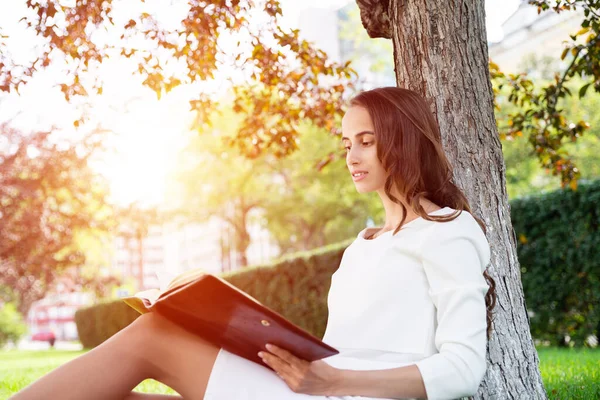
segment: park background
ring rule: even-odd
[[[245,82],[234,58],[218,60],[219,74],[200,83],[152,87],[149,76],[131,78],[132,62],[126,54],[111,56],[92,70],[73,74],[68,86],[60,86],[70,60],[53,53],[51,63],[12,89],[8,83],[0,95],[1,197],[0,338],[3,342],[0,395],[5,397],[56,366],[80,353],[78,338],[94,347],[133,317],[114,300],[140,290],[162,286],[179,273],[197,267],[228,276],[241,287],[316,334],[322,333],[327,268],[335,268],[342,248],[362,227],[380,224],[383,211],[376,196],[358,196],[347,174],[335,125],[340,123],[332,110],[328,124],[311,123],[310,110],[292,110],[302,116],[292,148],[258,154],[231,139],[234,132],[244,132],[247,109],[234,102],[230,82]],[[549,398],[597,398],[600,393],[598,334],[598,223],[600,128],[597,111],[600,97],[593,89],[584,90],[586,75],[575,77],[569,83],[574,95],[561,97],[560,116],[566,125],[582,126],[579,137],[559,148],[578,174],[566,181],[560,167],[540,158],[525,131],[512,129],[520,110],[526,111],[528,102],[513,103],[502,79],[521,73],[542,89],[569,68],[576,54],[562,52],[571,36],[592,34],[581,25],[587,16],[581,8],[559,12],[516,1],[506,2],[486,1],[488,44],[497,102],[496,116],[506,165],[506,181],[519,253],[524,293]],[[369,39],[360,22],[359,9],[354,1],[282,2],[281,24],[286,29],[298,29],[299,36],[326,52],[328,60],[352,68],[352,85],[342,94],[346,98],[359,89],[395,85],[392,43],[382,39]],[[42,41],[20,19],[34,13],[24,2],[0,2],[0,30],[3,67],[11,65],[14,75],[28,75],[14,67],[43,51]],[[185,2],[146,2],[147,12],[172,25],[185,9]],[[239,38],[223,35],[218,45],[234,54]],[[206,108],[189,108],[199,90],[212,101]],[[140,4],[123,2],[123,14],[139,12]],[[140,387],[146,391],[171,392],[149,381]],[[312,281],[302,280],[307,264],[316,270]],[[55,349],[45,350],[49,332],[56,338]],[[166,62],[160,66],[166,71],[175,71],[182,66]],[[523,75],[509,82],[526,87]],[[310,283],[320,279],[317,290]],[[281,282],[293,282],[292,289]]]

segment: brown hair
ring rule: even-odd
[[[463,210],[471,213],[471,208],[466,197],[454,182],[452,168],[443,150],[439,127],[425,99],[417,93],[410,90],[394,87],[385,87],[362,92],[351,100],[351,105],[366,108],[373,123],[377,146],[377,154],[384,168],[389,174],[384,187],[386,195],[403,208],[403,217],[394,234],[400,230],[406,219],[406,206],[391,192],[394,187],[402,194],[413,211],[425,220],[447,222],[455,219]],[[489,286],[485,298],[487,313],[487,335],[490,336],[492,327],[492,312],[496,302],[495,282],[485,269],[483,275]],[[441,207],[450,207],[457,211],[449,215],[437,216],[429,215],[421,205],[420,200],[426,198]],[[474,217],[485,233],[485,226],[482,221]]]

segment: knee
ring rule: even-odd
[[[140,315],[133,323],[123,330],[128,338],[127,342],[130,344],[135,351],[147,351],[153,348],[158,343],[160,343],[161,337],[165,337],[165,329],[163,319],[162,317],[153,312]]]
[[[174,329],[176,329],[176,325],[165,317],[155,312],[149,312],[139,316],[132,324],[132,329],[136,331],[136,336],[141,340],[147,339],[155,343],[156,340],[171,334]]]
[[[131,327],[134,327],[139,330],[150,330],[158,325],[157,320],[159,316],[153,312],[147,312],[149,313],[141,314],[131,325]]]
[[[154,371],[153,370],[154,360],[157,356],[157,344],[164,340],[164,328],[162,330],[160,318],[153,313],[147,313],[140,316],[129,325],[118,333],[114,338],[120,355],[125,358],[134,365],[136,369],[143,371],[146,377],[153,378]]]

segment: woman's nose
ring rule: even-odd
[[[347,165],[350,166],[351,166],[359,164],[359,162],[358,158],[354,155],[353,154],[351,150],[348,154],[347,159]]]

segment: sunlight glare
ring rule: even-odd
[[[112,199],[115,203],[123,205],[135,202],[145,205],[162,205],[165,200],[166,180],[175,165],[177,151],[184,139],[184,135],[188,130],[192,116],[187,103],[187,97],[180,91],[175,90],[159,101],[154,94],[149,92],[144,96],[135,98],[128,106],[127,110],[117,116],[113,129],[116,135],[114,145],[115,151],[103,168],[103,174],[110,180]]]

